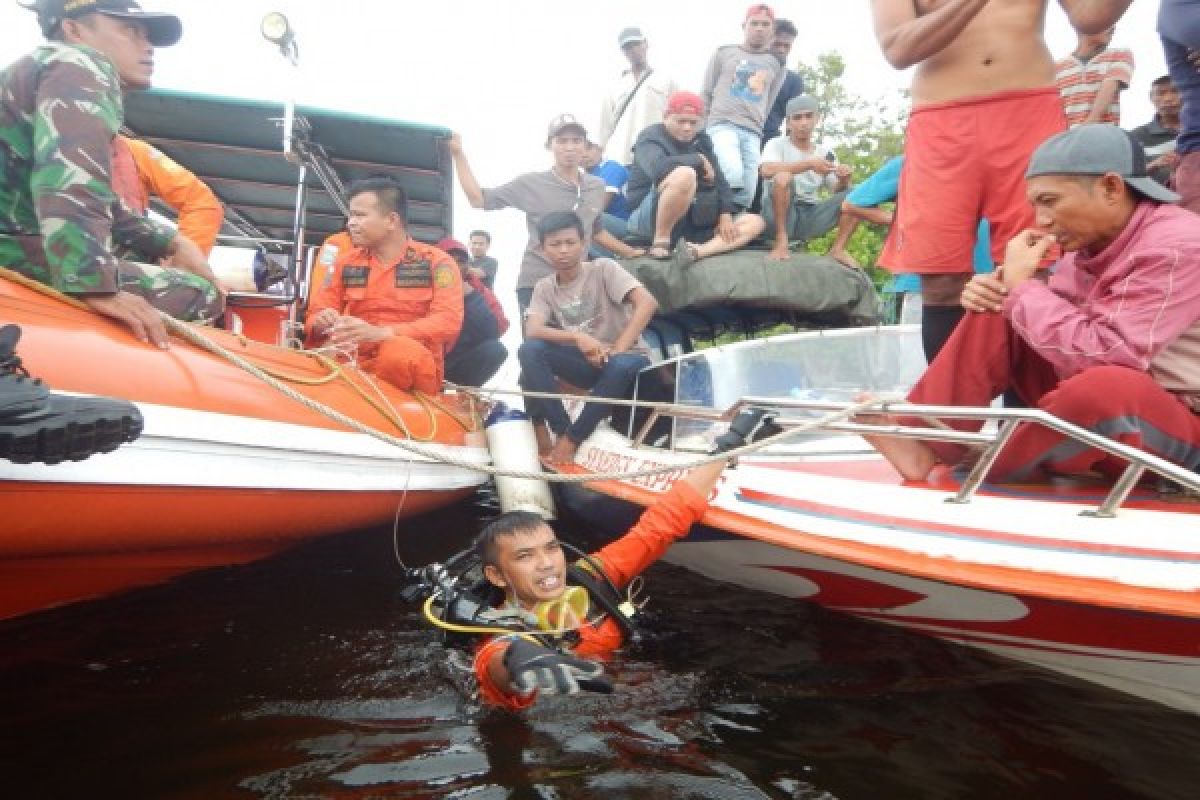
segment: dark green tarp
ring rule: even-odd
[[[860,270],[848,268],[825,256],[794,255],[786,262],[767,261],[765,250],[742,250],[701,260],[683,268],[673,261],[644,258],[623,260],[622,265],[642,282],[660,304],[660,313],[720,306],[772,310],[827,316],[831,314],[843,315],[849,325],[873,324],[879,321],[879,300],[869,277]]]

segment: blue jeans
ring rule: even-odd
[[[603,368],[593,367],[576,347],[549,342],[539,339],[528,339],[519,346],[518,357],[522,369],[521,386],[530,392],[559,393],[556,377],[560,377],[575,386],[591,390],[592,397],[630,398],[638,372],[651,364],[646,356],[632,353],[613,354]],[[600,422],[612,413],[613,407],[599,402],[588,402],[573,424],[559,399],[527,398],[526,405],[530,417],[535,420],[544,420],[555,434],[566,434],[574,443],[581,443],[589,437]]]
[[[707,129],[721,171],[734,194],[734,201],[743,208],[750,208],[758,183],[758,174],[761,157],[761,135],[757,133],[726,122],[718,122],[710,125]]]

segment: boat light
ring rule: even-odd
[[[280,49],[286,53],[294,38],[294,33],[286,16],[279,12],[270,12],[263,17],[260,28],[264,38],[280,47]]]

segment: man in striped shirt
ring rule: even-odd
[[[1131,84],[1135,61],[1130,50],[1121,48],[1109,48],[1115,29],[1111,27],[1096,34],[1080,34],[1076,51],[1055,63],[1055,82],[1062,98],[1069,127],[1094,123],[1120,124],[1119,94]]]

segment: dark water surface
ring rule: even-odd
[[[610,697],[550,698],[524,717],[472,709],[451,685],[446,653],[414,611],[400,600],[389,529],[325,539],[259,564],[195,574],[168,585],[0,624],[0,764],[5,798],[169,797],[174,798],[806,798],[1200,798],[1200,719],[952,646],[709,581],[661,564],[647,574],[652,604],[646,643],[614,662],[619,691]],[[444,556],[468,540],[483,509],[467,505],[405,523],[402,550],[414,563]]]

